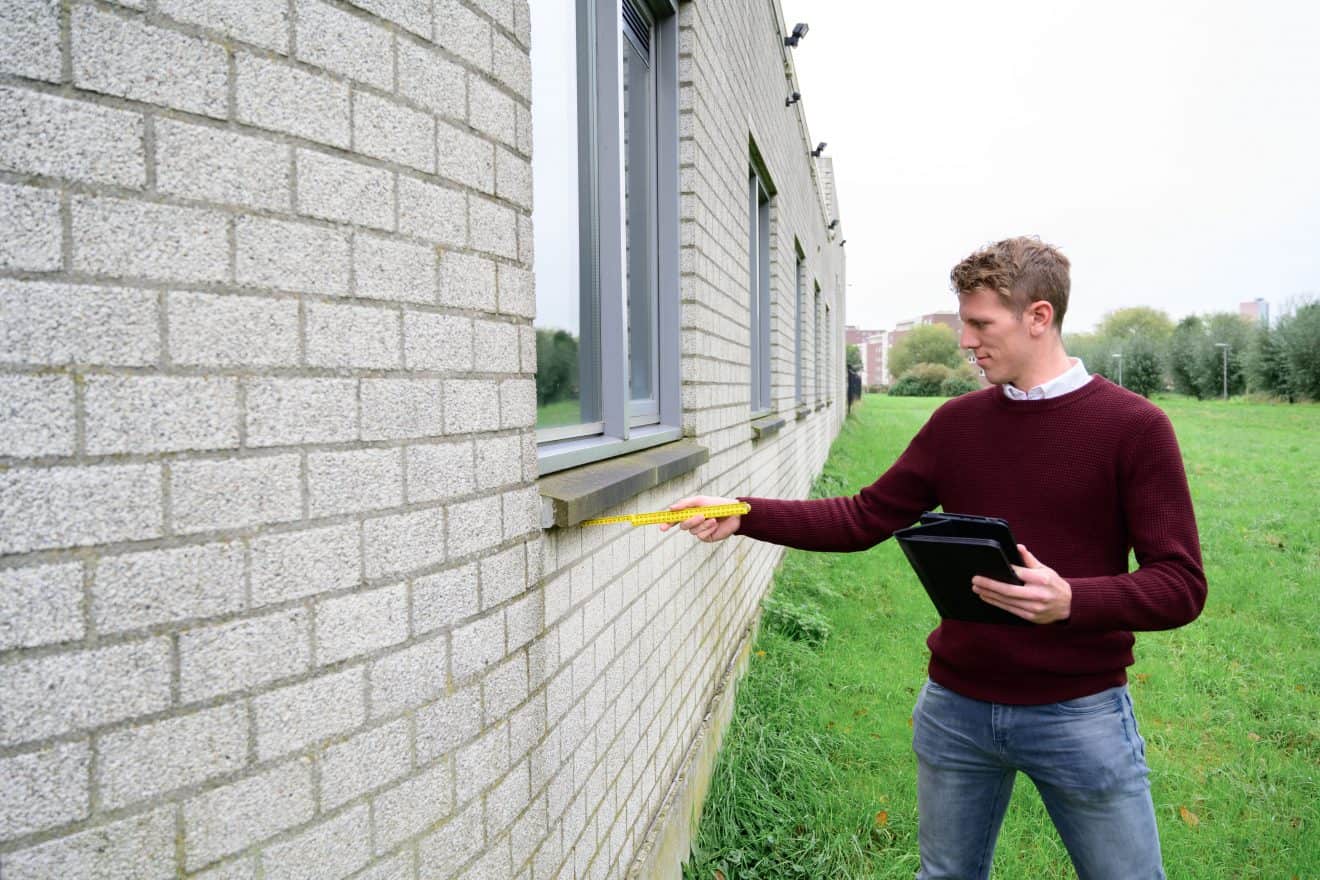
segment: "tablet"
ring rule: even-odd
[[[1012,570],[1006,546],[1017,556],[1016,545],[1006,523],[959,523],[944,519],[894,532],[894,536],[942,618],[981,623],[1020,625],[1032,625],[1028,621],[984,601],[972,591],[971,579],[977,575],[1012,584],[1023,583]],[[999,537],[1001,529],[1006,538]]]

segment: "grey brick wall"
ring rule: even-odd
[[[358,880],[610,878],[654,870],[654,841],[688,817],[673,805],[674,782],[696,771],[692,749],[747,637],[779,551],[735,540],[715,549],[651,530],[541,530],[536,486],[528,0],[11,0],[0,5],[0,686],[0,876]],[[701,470],[629,500],[628,509],[656,509],[689,492],[804,494],[840,422],[839,404],[793,419],[793,365],[818,353],[793,351],[793,241],[799,242],[839,329],[830,355],[842,375],[842,255],[826,236],[825,167],[814,167],[799,110],[782,107],[788,83],[773,0],[697,1],[681,5],[683,429],[712,451]],[[779,189],[773,212],[774,402],[789,423],[777,436],[753,443],[748,421],[745,189],[750,134]]]

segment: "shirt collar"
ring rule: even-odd
[[[1079,389],[1091,379],[1080,358],[1070,358],[1071,366],[1062,374],[1025,392],[1010,384],[1003,384],[1004,394],[1011,400],[1037,400],[1055,398]]]

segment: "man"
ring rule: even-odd
[[[1125,683],[1135,631],[1167,629],[1191,622],[1202,610],[1207,593],[1195,520],[1179,449],[1168,419],[1155,405],[1087,371],[1064,351],[1060,329],[1069,294],[1069,262],[1058,250],[1033,238],[1013,238],[985,247],[961,262],[950,274],[964,328],[959,343],[972,352],[992,386],[948,401],[936,411],[892,467],[856,496],[804,501],[749,497],[749,514],[717,520],[693,516],[680,527],[707,543],[736,534],[803,549],[840,552],[866,550],[937,505],[950,512],[1004,517],[1016,534],[1026,567],[1015,567],[1023,586],[974,577],[971,587],[983,600],[1037,625],[1031,628],[943,620],[929,637],[929,676],[914,709],[914,748],[918,761],[920,880],[987,877],[998,832],[1018,770],[1033,780],[1082,880],[1164,878],[1144,751]],[[672,509],[731,501],[699,495],[678,501]],[[1128,572],[1128,549],[1134,550],[1138,568]]]

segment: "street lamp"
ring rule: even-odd
[[[1122,369],[1123,361],[1123,356],[1121,352],[1113,353],[1112,357],[1118,360],[1118,384],[1123,387]]]
[[[1221,349],[1223,354],[1223,397],[1226,401],[1228,397],[1227,362],[1227,358],[1230,347],[1230,343],[1215,343],[1215,346]]]

